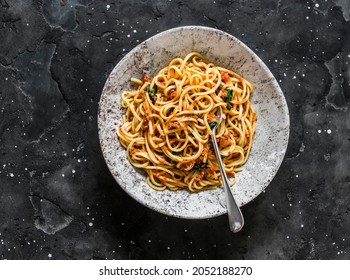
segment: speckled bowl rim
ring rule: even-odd
[[[262,193],[274,178],[282,163],[287,149],[289,138],[289,129],[290,123],[288,106],[282,91],[273,75],[261,59],[248,47],[238,39],[232,35],[220,30],[203,26],[182,26],[163,31],[149,38],[138,45],[128,53],[119,61],[110,74],[104,86],[100,99],[98,111],[98,131],[102,153],[109,169],[114,178],[121,188],[138,202],[155,211],[171,216],[188,219],[203,219],[216,217],[227,213],[226,209],[216,212],[212,212],[199,216],[179,213],[177,212],[169,212],[158,205],[153,205],[148,203],[136,196],[121,182],[120,177],[113,172],[115,166],[112,166],[108,160],[109,154],[106,148],[103,144],[104,133],[102,129],[105,124],[103,120],[106,113],[107,115],[106,109],[101,106],[103,104],[107,86],[109,84],[112,74],[124,63],[129,60],[138,52],[147,45],[149,41],[157,40],[166,34],[176,32],[183,30],[191,30],[195,32],[199,30],[218,33],[218,35],[227,37],[231,40],[251,56],[271,81],[271,83],[280,99],[280,104],[283,108],[284,116],[282,128],[285,133],[283,143],[280,149],[278,157],[274,165],[274,169],[267,179],[261,187],[260,192],[256,194],[247,201],[242,203],[239,202],[240,206],[241,207],[252,201]],[[119,141],[116,136],[115,137],[115,141]],[[224,195],[222,189],[222,192],[221,199]],[[118,93],[120,97],[121,92]],[[171,191],[165,190],[168,192],[173,192]],[[208,190],[209,193],[212,190]]]

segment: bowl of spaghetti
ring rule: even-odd
[[[98,116],[98,126],[101,148],[108,167],[119,185],[132,197],[147,207],[167,215],[183,218],[197,219],[214,217],[226,213],[226,208],[224,192],[221,186],[221,178],[211,141],[211,128],[216,125],[215,111],[221,106],[224,116],[217,130],[217,141],[227,175],[231,178],[232,192],[239,206],[243,206],[254,199],[268,186],[282,163],[288,142],[289,132],[289,119],[288,108],[283,94],[273,75],[256,54],[236,38],[220,30],[197,26],[186,26],[167,30],[148,39],[129,52],[115,67],[106,81],[100,100]]]

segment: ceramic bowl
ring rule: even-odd
[[[220,30],[199,26],[185,26],[168,30],[158,34],[141,43],[127,54],[115,67],[106,81],[99,104],[98,121],[98,131],[103,154],[110,171],[121,188],[125,190],[129,195],[142,204],[152,209],[167,215],[183,218],[197,219],[213,217],[227,213],[224,193],[222,188],[193,193],[186,190],[174,191],[155,191],[147,185],[145,175],[130,164],[127,158],[125,149],[121,146],[115,132],[121,125],[124,112],[120,105],[121,95],[123,91],[131,89],[130,77],[142,77],[143,70],[147,72],[148,76],[153,76],[170,62],[174,57],[183,57],[191,51],[196,51],[200,53],[209,61],[215,64],[232,70],[241,75],[253,84],[255,89],[251,102],[257,114],[256,134],[250,156],[242,172],[237,173],[237,182],[232,189],[235,198],[240,207],[247,204],[259,195],[269,184],[278,170],[283,160],[287,148],[289,133],[289,116],[287,104],[283,94],[275,78],[259,57],[243,43],[233,36]]]

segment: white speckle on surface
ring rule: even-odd
[[[127,34],[127,37],[130,37],[130,34]]]
[[[14,174],[12,173],[8,174],[11,176],[9,177],[14,177]]]
[[[74,174],[76,172],[73,168],[72,173]]]
[[[62,177],[65,177],[65,174],[62,174]]]
[[[301,224],[301,228],[305,227],[303,226],[305,225]]]
[[[297,173],[295,177],[298,178],[299,177]]]
[[[319,133],[323,132],[319,129],[318,132]]]
[[[83,79],[80,79],[80,82],[83,82]]]
[[[307,15],[306,17],[307,21],[309,18]]]
[[[289,236],[285,237],[288,239],[289,239]]]
[[[50,258],[52,258],[52,254],[49,253],[48,256]]]
[[[107,5],[106,6],[107,11],[109,8],[110,10],[110,5],[109,4]]]
[[[7,76],[5,79],[6,80],[8,80]]]
[[[296,76],[293,76],[293,79],[296,79]]]
[[[317,3],[315,3],[315,7],[318,8],[319,6],[319,4]]]
[[[273,203],[272,206],[273,207],[276,205]]]
[[[327,132],[329,134],[333,133],[332,132],[331,129],[327,129],[326,133]]]
[[[89,226],[92,227],[93,225],[92,221],[91,223],[90,221]]]
[[[136,28],[135,30],[133,30],[134,33],[138,33],[137,32]]]

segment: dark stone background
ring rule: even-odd
[[[203,1],[155,0],[134,1],[50,0],[33,1],[0,0],[0,259],[269,259],[349,259],[350,253],[350,117],[349,112],[350,90],[350,2],[346,0],[305,0]],[[232,34],[245,43],[260,56],[278,80],[287,100],[291,118],[290,140],[285,159],[277,175],[265,192],[242,209],[246,220],[245,229],[234,236],[228,229],[226,216],[202,220],[184,220],[165,216],[147,209],[130,198],[114,181],[107,168],[100,150],[96,123],[98,103],[104,83],[112,69],[123,56],[140,42],[161,31],[181,25],[202,25],[217,28]]]

